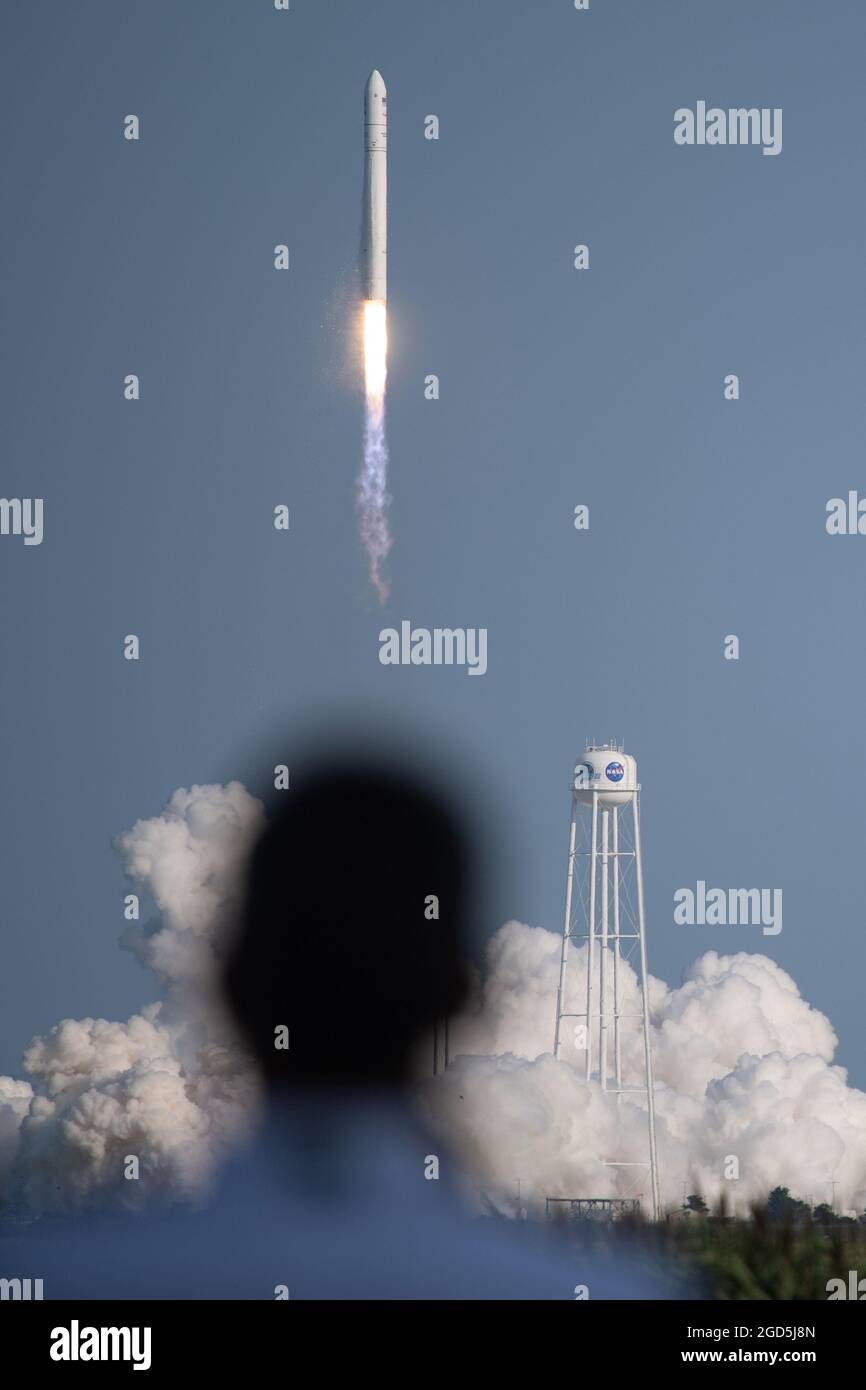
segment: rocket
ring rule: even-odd
[[[363,222],[363,274],[365,299],[384,302],[387,297],[387,94],[385,85],[380,73],[374,70],[368,80],[365,91],[364,114],[365,158],[365,176]]]

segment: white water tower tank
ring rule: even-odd
[[[638,789],[636,761],[632,756],[625,754],[620,743],[608,742],[603,744],[590,743],[574,767],[573,782],[576,800],[584,804],[592,804],[594,791],[598,793],[597,804],[602,808],[621,806],[630,800],[632,793]]]

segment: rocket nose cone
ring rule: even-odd
[[[373,95],[384,96],[386,93],[385,85],[382,77],[378,70],[373,70],[369,77],[366,89],[367,95]]]

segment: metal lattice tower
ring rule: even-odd
[[[600,1220],[609,1221],[620,1219],[625,1216],[637,1216],[640,1212],[640,1200],[636,1198],[572,1198],[546,1197],[545,1202],[545,1214],[548,1219],[564,1219],[570,1221]]]
[[[561,1058],[565,1019],[583,1020],[575,1029],[575,1048],[585,1051],[585,1079],[597,1079],[603,1091],[642,1093],[646,1096],[648,1132],[648,1162],[644,1165],[609,1163],[613,1167],[644,1166],[649,1169],[653,1220],[658,1220],[660,1210],[648,996],[647,961],[639,811],[639,788],[635,759],[624,753],[622,743],[589,744],[574,770],[566,883],[565,912],[556,1014],[555,1056]],[[578,1012],[566,1011],[566,982],[570,943],[587,943],[585,1008]],[[638,1084],[623,1084],[622,1035],[628,1026],[637,1026],[643,1033],[644,1075]],[[621,1008],[621,962],[628,961],[640,979],[640,1013],[628,1015]]]

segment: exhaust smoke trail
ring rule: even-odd
[[[370,577],[382,604],[388,599],[389,585],[383,574],[383,567],[392,544],[388,523],[387,510],[390,499],[387,490],[388,451],[385,424],[385,403],[387,376],[387,311],[384,301],[366,300],[364,304],[363,332],[364,346],[365,404],[364,450],[362,468],[358,483],[358,506],[362,539],[367,552]]]
[[[390,588],[382,570],[392,544],[387,515],[389,500],[387,489],[388,453],[385,426],[385,404],[387,373],[387,92],[380,72],[373,70],[366,85],[364,99],[364,136],[365,168],[362,231],[363,315],[363,339],[366,407],[363,463],[358,485],[358,505],[362,538],[368,557],[370,578],[383,604]]]

